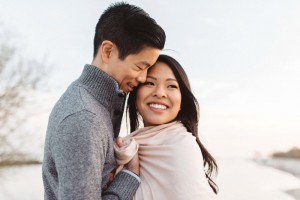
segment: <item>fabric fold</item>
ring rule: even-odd
[[[135,140],[134,138],[126,138],[126,140],[124,140],[125,145],[123,147],[119,148],[115,142],[114,147],[114,148],[116,160],[118,165],[123,165],[129,162],[137,152],[139,147],[139,145]]]

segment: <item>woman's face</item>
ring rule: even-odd
[[[162,62],[158,62],[149,69],[147,75],[146,82],[140,85],[137,92],[136,106],[139,113],[143,117],[144,126],[149,126],[162,124],[167,123],[175,119],[180,109],[181,103],[181,94],[180,90],[179,85],[172,71],[167,64]]]

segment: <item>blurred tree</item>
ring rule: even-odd
[[[8,164],[16,162],[25,161],[27,157],[14,144],[12,136],[20,125],[26,122],[26,116],[22,115],[20,111],[26,102],[26,96],[28,92],[36,89],[46,71],[46,68],[44,64],[35,60],[26,59],[19,55],[18,49],[13,44],[7,31],[0,25],[0,164]]]
[[[300,148],[298,147],[293,147],[293,148],[286,152],[275,152],[271,155],[274,157],[285,158],[291,158],[300,159]]]

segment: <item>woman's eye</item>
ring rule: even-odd
[[[147,81],[142,85],[154,85],[154,83],[152,82]]]
[[[176,85],[169,85],[168,88],[178,88],[178,86]]]

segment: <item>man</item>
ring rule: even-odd
[[[43,167],[43,177],[45,193],[45,199],[53,200],[58,199],[62,200],[97,199],[131,199],[139,186],[139,164],[137,156],[109,183],[109,176],[116,166],[113,149],[113,143],[119,132],[126,94],[145,81],[147,69],[153,65],[165,43],[165,34],[162,28],[142,9],[125,3],[117,3],[110,6],[101,16],[97,24],[94,39],[94,58],[91,65],[86,65],[80,77],[72,83],[56,104],[51,113],[49,120],[45,143]]]

